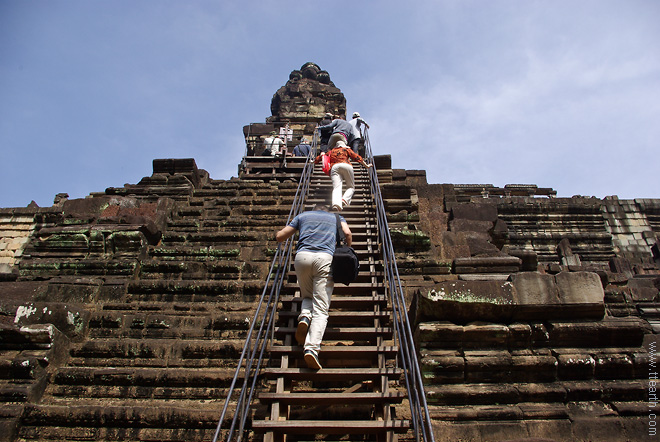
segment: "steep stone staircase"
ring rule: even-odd
[[[59,228],[59,241],[38,241],[23,269],[23,278],[47,278],[51,256],[70,243],[62,236],[73,235],[79,255],[77,260],[70,258],[71,276],[50,284],[82,284],[94,277],[100,287],[75,301],[89,313],[88,328],[84,336],[72,343],[61,367],[54,367],[47,376],[36,378],[37,369],[25,371],[25,386],[40,378],[43,396],[14,412],[4,412],[9,424],[19,419],[17,440],[211,440],[228,385],[231,381],[268,265],[274,244],[273,232],[285,222],[297,187],[294,182],[232,181],[211,181],[198,189],[182,186],[172,216],[159,242],[144,247],[146,255],[139,257],[126,252],[122,259],[100,252],[90,253],[89,227]],[[126,196],[141,195],[150,199],[163,189],[155,190],[156,177],[132,188],[117,189]],[[76,296],[65,288],[57,291],[63,302],[73,302]],[[6,376],[16,376],[16,369],[5,366]],[[122,267],[131,271],[110,273],[106,269]],[[23,357],[29,348],[23,345]]]
[[[360,259],[360,272],[357,280],[349,285],[335,284],[329,320],[319,357],[323,368],[318,371],[308,369],[303,360],[302,347],[296,343],[294,337],[301,300],[293,266],[289,269],[288,282],[284,287],[275,335],[276,339],[270,349],[270,366],[264,370],[264,376],[268,381],[266,390],[258,394],[259,401],[268,406],[265,416],[255,415],[252,425],[254,432],[265,432],[265,441],[307,440],[314,436],[327,440],[395,440],[398,433],[407,433],[409,421],[402,418],[406,407],[396,406],[406,400],[406,391],[399,383],[401,372],[396,363],[397,347],[393,337],[393,325],[385,291],[374,205],[369,186],[369,175],[355,163],[356,193],[351,205],[341,211],[353,234],[353,246]],[[305,201],[308,208],[317,203],[329,204],[332,183],[317,166],[311,180],[309,198]]]

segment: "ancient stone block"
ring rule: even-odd
[[[33,302],[20,307],[17,312],[14,323],[20,326],[44,324],[52,324],[60,331],[73,341],[78,341],[83,339],[87,330],[90,313],[81,306],[73,303],[43,302]]]
[[[454,271],[457,273],[512,273],[520,270],[521,261],[519,258],[511,256],[474,256],[476,257],[464,258],[456,258],[454,261]]]
[[[453,324],[447,321],[435,321],[433,322],[426,322],[419,324],[416,330],[416,341],[425,348],[441,347],[444,348],[457,348],[461,346],[463,341],[464,327],[460,325]]]
[[[470,249],[464,237],[460,236],[453,232],[445,231],[440,234],[441,249],[443,257],[447,258],[466,257],[470,257]]]
[[[457,204],[452,207],[451,214],[453,219],[464,219],[480,221],[489,221],[493,223],[497,220],[497,206],[494,204],[479,204],[471,203],[469,204]]]
[[[513,286],[507,282],[502,283],[495,281],[455,281],[437,284],[433,290],[423,293],[418,293],[416,300],[417,321],[432,319],[439,320],[450,320],[457,323],[466,323],[478,320],[483,320],[491,322],[509,322],[512,315],[511,306],[513,302]]]
[[[558,364],[556,359],[552,356],[542,355],[513,355],[511,359],[511,372],[512,378],[519,382],[551,382],[557,380],[557,368]]]
[[[456,232],[464,232],[468,231],[481,232],[486,234],[486,239],[491,238],[489,233],[493,226],[493,222],[489,221],[471,220],[469,219],[459,218],[457,219],[452,219],[449,223],[450,230]]]
[[[467,382],[500,382],[504,381],[509,382],[512,380],[511,375],[511,370],[513,363],[512,355],[506,351],[465,351],[465,374]]]
[[[634,368],[632,359],[626,354],[600,354],[593,356],[596,362],[595,369],[595,376],[599,379],[630,379],[634,378]]]
[[[527,348],[531,346],[531,328],[529,324],[521,323],[515,323],[509,325],[509,348],[513,349],[520,348]]]
[[[571,307],[575,314],[580,314],[584,317],[593,318],[602,318],[605,312],[604,301],[604,291],[600,279],[597,274],[590,272],[561,272],[554,277],[559,291],[559,297],[562,305]]]
[[[472,348],[506,348],[508,343],[509,335],[509,329],[507,326],[499,324],[492,324],[474,323],[463,326],[463,348],[469,349]]]
[[[422,356],[420,362],[423,377],[427,383],[460,383],[464,381],[464,377],[465,361],[463,357],[459,355],[454,351],[430,351],[424,350],[421,354]]]
[[[463,237],[468,246],[470,251],[470,255],[474,257],[493,256],[501,255],[500,251],[495,245],[491,243],[491,238],[489,234],[485,232],[467,231],[459,232],[459,236]],[[457,268],[456,273],[482,272],[479,270],[473,270],[469,268]],[[507,272],[511,272],[518,271],[518,267],[506,269],[498,269]]]
[[[540,317],[547,317],[547,312],[549,307],[560,305],[559,292],[554,277],[550,275],[533,272],[524,272],[515,274],[511,276],[512,283],[516,289],[515,292],[515,302],[522,308],[518,309],[525,318],[532,319]]]
[[[595,361],[591,355],[583,353],[581,354],[560,354],[557,356],[558,366],[558,378],[564,380],[582,380],[593,379],[595,370]]]
[[[431,246],[430,239],[424,232],[417,230],[411,230],[407,228],[402,228],[398,229],[390,228],[390,234],[393,245],[397,251],[413,252],[429,250]]]

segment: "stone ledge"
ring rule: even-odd
[[[549,275],[526,272],[512,275],[512,281],[450,281],[437,284],[425,292],[421,290],[417,292],[411,308],[416,323],[431,320],[447,320],[462,324],[478,320],[502,323],[509,323],[526,320],[577,319],[601,319],[605,314],[604,293],[598,274],[588,272],[562,272],[556,275]]]

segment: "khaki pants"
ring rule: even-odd
[[[301,251],[296,254],[294,265],[303,300],[298,321],[304,317],[311,320],[304,346],[304,350],[312,350],[318,354],[327,324],[332,293],[334,288],[334,282],[330,274],[333,256],[323,252],[313,252]]]
[[[330,174],[333,186],[332,193],[332,206],[336,205],[343,208],[342,199],[346,202],[345,206],[351,205],[350,204],[355,191],[354,176],[354,171],[352,165],[345,163],[337,163],[332,166]],[[344,181],[346,185],[346,190],[342,193],[342,185]]]

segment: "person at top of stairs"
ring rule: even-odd
[[[333,132],[332,128],[328,128],[321,130],[319,128],[320,136],[320,152],[327,152],[329,149],[329,139]],[[332,122],[333,118],[333,113],[326,113],[323,119],[318,126],[328,126]]]
[[[350,145],[357,135],[359,137],[359,132],[347,121],[341,118],[335,118],[332,122],[326,125],[316,127],[321,134],[328,130],[332,130],[332,133],[329,139],[328,144],[329,150],[332,150],[338,143],[342,143],[345,145]]]
[[[321,369],[318,356],[322,340],[328,321],[330,301],[334,287],[334,282],[331,276],[331,266],[334,252],[337,241],[337,227],[335,215],[328,212],[327,206],[317,204],[312,211],[304,212],[298,215],[286,226],[275,234],[278,242],[283,242],[292,236],[296,231],[300,231],[294,264],[302,299],[301,311],[295,337],[299,344],[304,346],[304,359],[309,368]],[[346,237],[346,243],[350,246],[352,242],[352,233],[345,219],[340,217],[341,227]]]
[[[284,142],[277,133],[276,131],[271,131],[268,137],[264,139],[263,146],[264,144],[264,150],[262,155],[267,156],[276,156],[282,153],[285,146]]]
[[[332,209],[336,211],[340,211],[346,206],[350,205],[355,190],[354,171],[350,161],[352,159],[356,161],[366,168],[373,167],[365,162],[359,155],[349,148],[340,140],[336,146],[328,152],[331,167],[330,174],[333,186],[332,195]],[[319,163],[322,159],[321,154],[315,158],[315,163]],[[342,185],[344,181],[346,184],[346,190],[342,193]]]
[[[358,153],[359,146],[362,141],[364,137],[362,129],[363,125],[367,129],[369,129],[369,126],[366,122],[360,115],[358,112],[353,112],[352,118],[349,122],[354,129],[354,138],[351,143],[351,147],[354,152]]]

